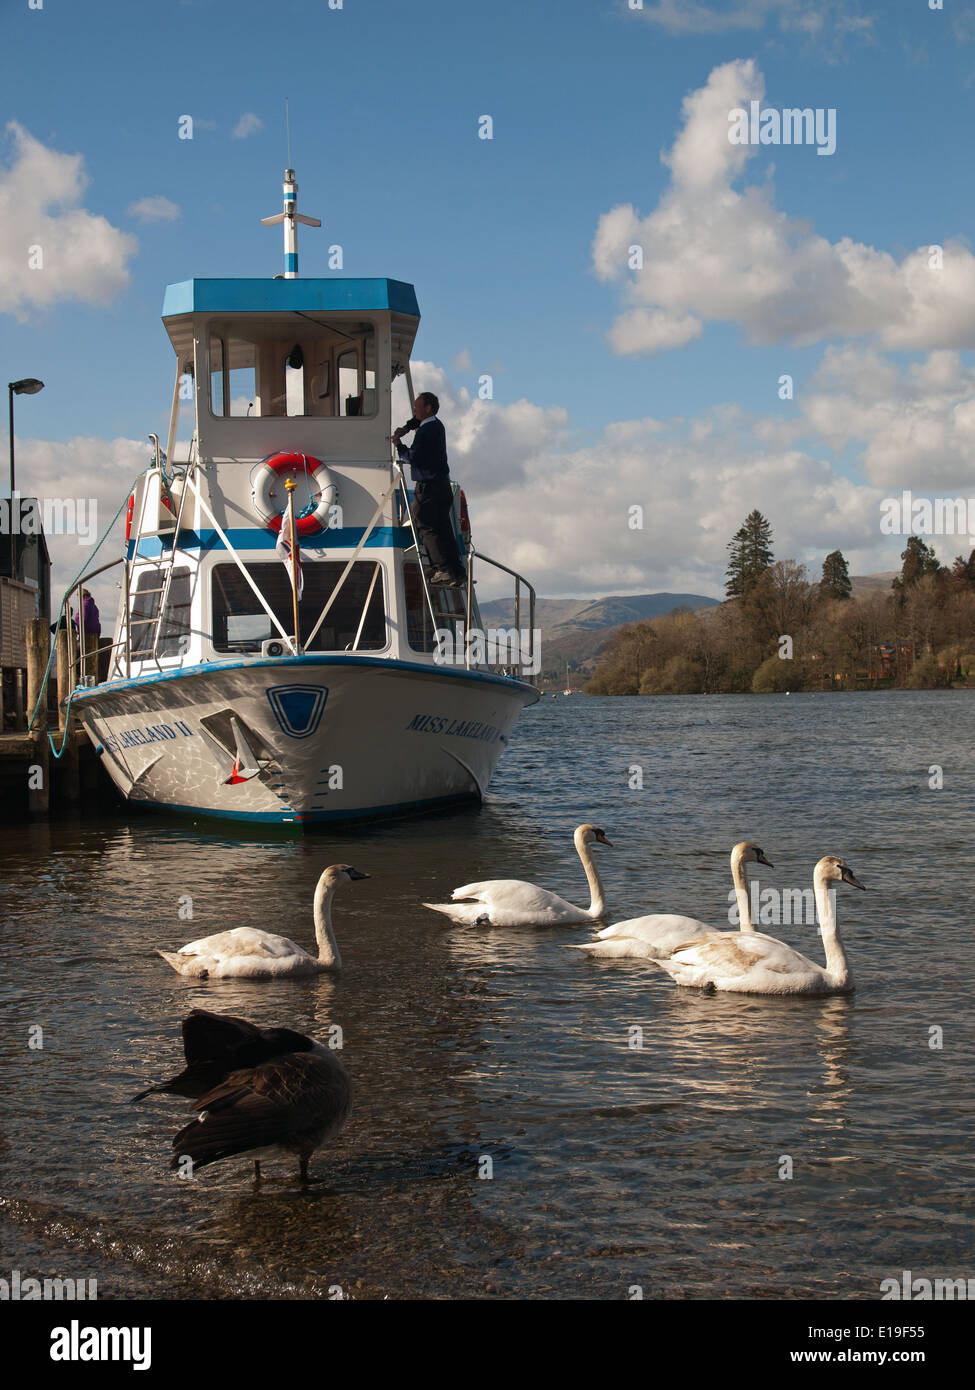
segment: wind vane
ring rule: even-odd
[[[297,212],[297,194],[298,188],[294,169],[287,167],[284,174],[283,192],[284,196],[283,213],[261,219],[263,226],[284,225],[285,278],[298,278],[297,223],[315,227],[322,227],[322,220],[305,216]],[[286,121],[288,128],[288,162],[290,166],[290,127],[286,103]]]

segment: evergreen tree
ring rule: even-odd
[[[762,574],[771,566],[773,559],[771,525],[756,508],[746,517],[745,521],[728,544],[728,548],[731,553],[727,569],[726,594],[729,599],[746,597]]]
[[[919,537],[912,534],[908,539],[906,550],[901,554],[902,564],[901,575],[891,583],[900,603],[904,601],[907,591],[927,575],[937,575],[942,569],[932,548]]]
[[[852,595],[852,583],[850,579],[847,562],[840,551],[836,550],[827,555],[823,563],[821,580],[818,586],[823,597],[833,599],[849,599]]]
[[[955,582],[957,588],[964,589],[975,589],[975,550],[973,550],[967,560],[961,554],[955,558],[952,568],[952,578]]]

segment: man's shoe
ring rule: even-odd
[[[439,569],[429,576],[429,584],[437,586],[453,586],[453,577],[449,572]]]
[[[461,588],[466,584],[467,578],[466,573],[459,571],[450,576],[449,581],[450,587],[457,588]]]

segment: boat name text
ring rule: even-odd
[[[427,714],[416,714],[406,728],[412,730],[465,738],[480,739],[489,743],[498,741],[502,736],[500,730],[494,726],[480,721],[468,721],[452,719],[448,716],[442,716]]]
[[[159,741],[175,740],[178,736],[193,737],[193,731],[182,721],[176,720],[171,724],[160,724],[132,729],[107,738],[103,742],[103,746],[109,751],[115,752],[135,746],[144,746]]]

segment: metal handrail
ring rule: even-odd
[[[469,596],[472,583],[473,561],[475,554],[479,560],[510,575],[515,581],[515,627],[520,634],[521,629],[520,624],[521,602],[520,586],[524,585],[529,595],[529,631],[531,645],[527,661],[522,652],[518,667],[534,664],[536,590],[520,573],[476,550],[472,542],[468,559],[468,588]],[[467,609],[470,613],[470,599]]]

